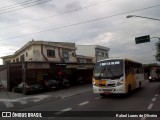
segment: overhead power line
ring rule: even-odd
[[[160,6],[160,5],[155,5],[157,6],[152,6],[139,9],[133,10],[130,11],[117,14],[104,17],[93,19],[86,21],[84,21],[80,22],[67,25],[63,26],[57,27],[50,29],[45,30],[32,33],[24,35],[17,36],[9,38],[8,38],[1,40],[0,41],[2,41],[12,39],[23,37],[32,35],[37,34],[44,33],[42,32],[47,32],[59,29],[70,27],[79,25],[88,23],[97,21],[109,18],[118,16],[130,13],[144,10],[153,8],[158,7]]]
[[[37,2],[42,0],[38,0],[33,2],[25,3],[25,4],[21,4],[21,6],[16,6],[14,7],[14,6],[10,8],[15,8],[15,9],[8,10],[9,8],[6,9],[2,9],[2,10],[0,9],[0,14],[5,14],[5,13],[12,12],[12,11],[20,10],[20,9],[28,8],[29,7],[35,6],[41,4],[52,1],[52,0],[43,1],[38,3],[40,3],[32,4],[32,5],[27,5],[27,4],[31,4],[31,3]],[[27,6],[24,6],[24,5],[27,5]],[[20,8],[17,8],[17,7],[20,7]],[[1,11],[4,11],[4,12],[1,12]],[[5,11],[6,10],[6,11]]]
[[[70,13],[79,11],[87,8],[95,6],[101,4],[111,1],[112,0],[108,0],[106,1],[102,1],[97,3],[82,7],[74,9],[75,10],[71,10],[63,12],[59,11],[60,13],[50,16],[37,19],[29,21],[30,22],[26,22],[22,23],[9,26],[8,26],[1,28],[0,29],[0,30],[9,28],[16,27],[22,25],[31,23],[35,22],[40,21],[51,18],[61,15]]]
[[[26,3],[33,1],[34,0],[27,0],[29,1],[25,1],[13,4],[5,6],[0,7],[0,9],[7,8],[14,6],[17,6],[18,4],[18,6],[23,4]]]

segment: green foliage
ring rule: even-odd
[[[156,53],[155,57],[157,61],[160,61],[160,40],[156,43],[155,47],[156,45]]]

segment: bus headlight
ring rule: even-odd
[[[117,84],[120,85],[122,85],[124,82],[122,78],[121,80],[119,80]]]
[[[97,84],[96,83],[94,79],[93,81],[93,85]]]
[[[149,79],[152,79],[151,75],[150,77],[149,75]]]
[[[95,85],[95,81],[94,80],[93,85]]]

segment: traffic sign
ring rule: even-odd
[[[148,35],[144,36],[138,37],[135,38],[135,43],[138,44],[148,42],[150,42],[150,36]]]

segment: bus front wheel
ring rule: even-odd
[[[142,85],[140,81],[139,83],[139,87],[140,89]]]
[[[128,94],[132,93],[131,92],[131,85],[129,85],[128,88]]]

